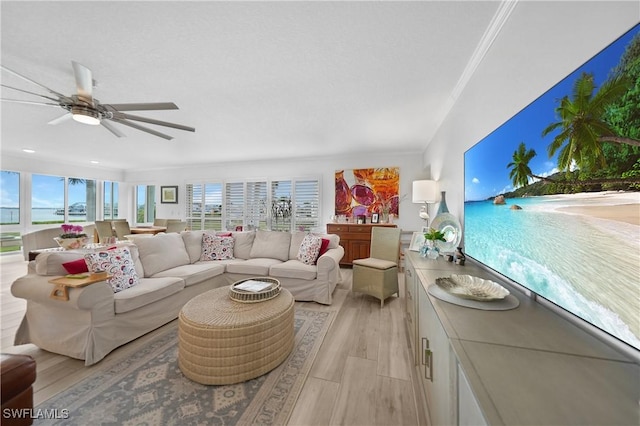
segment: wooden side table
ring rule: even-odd
[[[106,273],[99,273],[95,274],[87,274],[86,278],[59,277],[48,281],[55,285],[50,295],[51,298],[59,300],[68,301],[69,299],[69,288],[77,288],[84,287],[88,285],[108,279],[111,276]]]

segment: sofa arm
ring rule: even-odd
[[[92,310],[94,306],[107,300],[111,299],[113,306],[114,294],[112,288],[106,281],[100,281],[84,287],[69,289],[69,301],[54,299],[49,296],[54,288],[54,284],[48,282],[55,277],[49,276],[43,276],[35,274],[29,274],[15,280],[11,287],[11,292],[13,296],[24,299],[34,301],[41,304],[80,310]]]
[[[344,248],[339,245],[337,247],[326,251],[323,255],[319,257],[316,263],[317,267],[317,276],[320,281],[336,283],[340,280],[339,264],[344,255]]]

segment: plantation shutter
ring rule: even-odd
[[[203,185],[199,184],[186,184],[186,217],[188,229],[193,230],[201,230],[203,225],[202,223]]]
[[[225,184],[225,198],[224,202],[225,214],[225,228],[231,231],[235,230],[237,226],[243,226],[244,222],[244,186],[243,182],[230,182]]]
[[[292,188],[292,181],[271,181],[271,229],[279,231],[290,231],[291,229],[293,208],[292,203],[292,196],[291,192]]]
[[[249,230],[250,229],[268,229],[267,224],[267,182],[261,181],[263,182],[247,182],[246,191],[246,197],[245,222]]]
[[[319,180],[297,180],[295,183],[294,200],[295,198],[294,221],[294,226],[295,230],[311,231],[319,225]]]
[[[204,229],[221,230],[222,228],[222,184],[218,183],[205,185],[204,202],[204,207],[203,211],[204,217]]]

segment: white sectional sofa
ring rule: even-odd
[[[328,249],[312,264],[306,264],[297,259],[301,244],[306,234],[268,231],[233,232],[233,258],[221,260],[202,260],[204,231],[187,231],[180,233],[159,234],[122,244],[130,254],[132,275],[136,276],[135,285],[125,289],[114,289],[112,282],[102,281],[83,287],[69,289],[69,300],[60,300],[49,297],[54,286],[48,280],[67,274],[63,263],[85,258],[86,254],[97,250],[61,251],[41,254],[29,264],[29,273],[12,283],[11,291],[14,296],[27,300],[27,310],[15,337],[15,345],[32,343],[45,350],[84,360],[87,366],[98,362],[114,349],[175,319],[186,302],[202,292],[231,284],[235,281],[251,277],[268,276],[278,279],[283,287],[288,289],[297,301],[313,301],[323,304],[331,304],[333,291],[341,278],[339,263],[344,254],[337,235],[322,235],[328,242]],[[103,248],[101,254],[109,253]]]

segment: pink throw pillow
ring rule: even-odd
[[[329,239],[322,238],[322,240],[320,250],[318,256],[318,258],[328,251],[328,248],[330,241]]]
[[[89,272],[87,264],[84,258],[83,258],[68,262],[62,264],[62,265],[68,274],[79,274]]]

